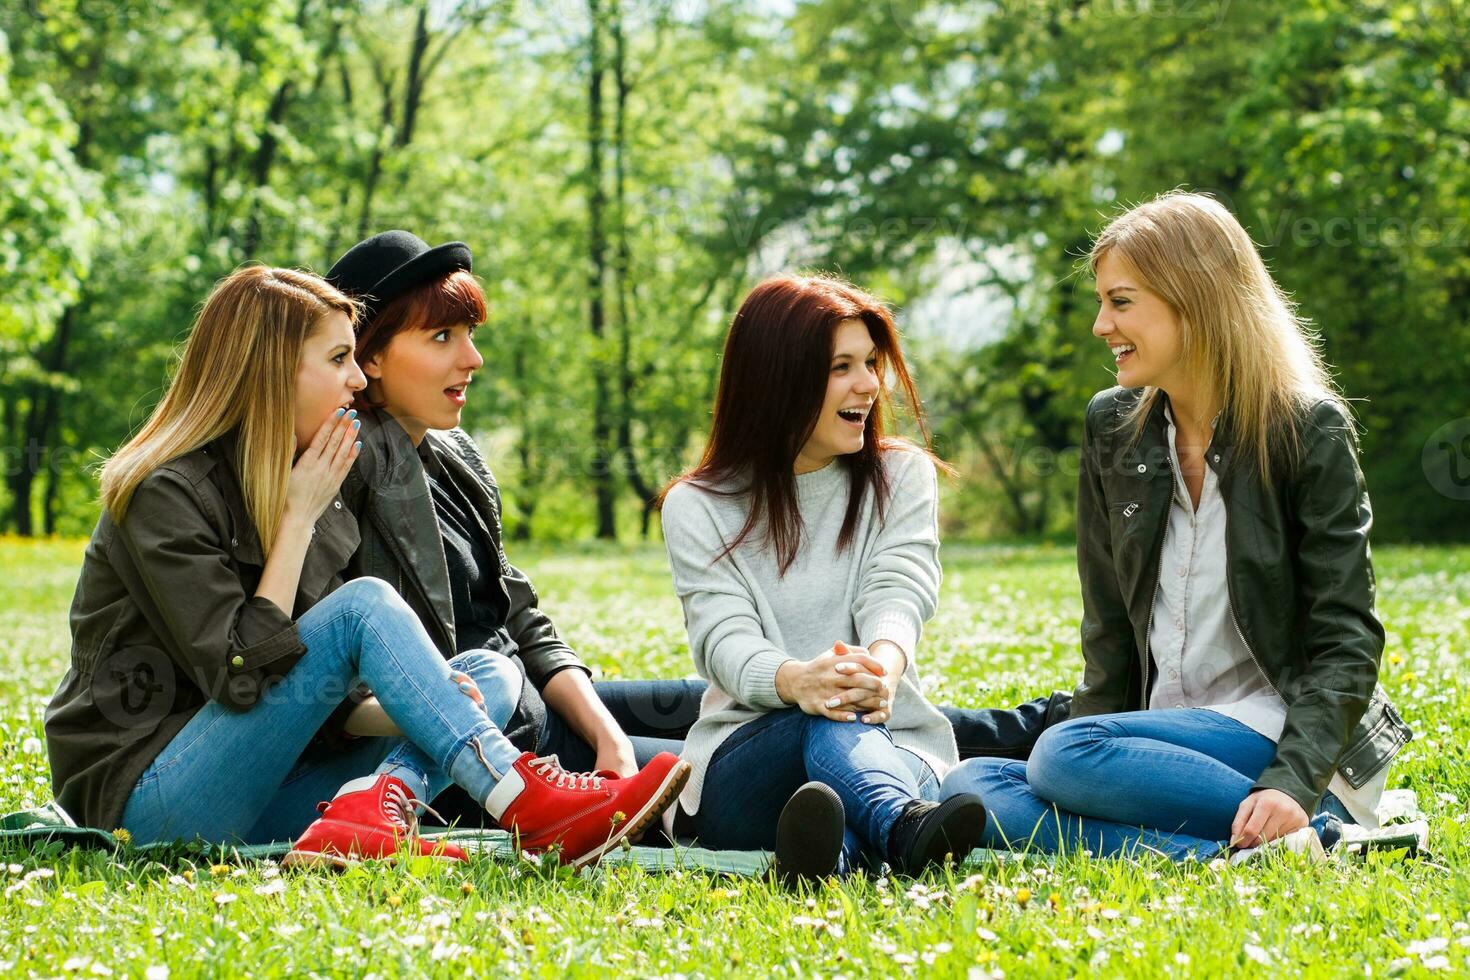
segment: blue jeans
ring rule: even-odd
[[[673,731],[665,726],[667,708],[692,702],[696,715],[703,683],[676,680],[660,681],[600,681],[593,684],[595,693],[629,739],[639,766],[645,766],[659,752],[681,753],[688,723]],[[548,709],[538,745],[538,755],[557,755],[562,765],[570,771],[592,771],[595,767],[595,750],[571,729],[562,717]],[[690,692],[696,684],[701,686],[691,699]]]
[[[296,624],[307,653],[249,709],[240,713],[210,701],[193,716],[140,777],[126,804],[122,824],[138,843],[199,837],[217,843],[258,843],[295,838],[313,820],[318,801],[328,800],[345,781],[377,771],[402,777],[418,799],[428,800],[452,781],[482,802],[520,754],[499,731],[515,706],[521,680],[513,664],[498,654],[471,652],[445,662],[413,612],[393,588],[376,578],[350,580],[302,616]],[[358,680],[368,685],[405,737],[363,738],[348,751],[306,750],[320,727]],[[449,677],[455,669],[471,676],[485,698],[483,711]]]
[[[1059,724],[1043,732],[1027,762],[988,758],[974,758],[953,769],[943,782],[942,796],[974,792],[986,802],[987,818],[982,846],[1053,853],[1086,848],[1099,857],[1155,852],[1177,861],[1190,858],[1208,860],[1228,850],[1228,840],[1235,814],[1257,779],[1275,757],[1276,744],[1240,722],[1211,710],[1186,708],[1140,711],[1084,717]],[[1322,832],[1332,819],[1351,821],[1341,803],[1328,793],[1313,824]]]
[[[810,780],[822,781],[836,791],[845,807],[846,823],[840,871],[850,871],[865,863],[875,867],[886,859],[889,831],[904,809],[915,800],[938,800],[939,782],[927,764],[913,753],[896,746],[887,727],[831,720],[790,708],[770,712],[740,727],[719,746],[707,767],[698,811],[691,819],[699,845],[723,849],[774,849],[779,813],[794,791]]]

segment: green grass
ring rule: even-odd
[[[913,881],[858,879],[794,895],[754,881],[622,869],[575,878],[486,861],[448,871],[372,868],[341,875],[286,873],[267,867],[209,869],[182,858],[166,865],[88,853],[4,856],[0,975],[141,975],[164,966],[176,977],[220,972],[351,974],[530,972],[548,976],[634,974],[831,976],[835,974],[1072,975],[1094,968],[1107,975],[1251,973],[1412,975],[1470,969],[1470,881],[1465,877],[1470,779],[1464,755],[1470,728],[1466,656],[1470,622],[1470,549],[1382,549],[1375,555],[1389,642],[1383,682],[1418,735],[1394,766],[1389,786],[1414,788],[1431,820],[1438,866],[1388,857],[1370,866],[1277,864],[1238,871],[1085,858],[1006,860]],[[946,547],[946,580],[940,612],[926,635],[921,665],[935,699],[965,705],[1005,705],[1070,684],[1078,670],[1076,577],[1069,548]],[[66,614],[82,549],[79,542],[0,543],[5,589],[0,605],[0,811],[49,800],[48,768],[41,740],[44,706],[69,654]],[[630,552],[595,549],[518,552],[557,621],[586,658],[608,676],[679,676],[689,671],[681,622],[660,548]]]

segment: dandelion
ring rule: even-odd
[[[231,866],[227,864],[214,864],[209,869],[211,876],[226,876],[232,871]]]
[[[132,838],[130,832],[125,828],[116,828],[111,832],[114,839],[119,846],[126,847],[130,846],[132,842]]]
[[[476,892],[476,887],[473,882],[467,881],[461,882],[460,890],[463,895],[468,896],[472,895]]]
[[[24,754],[33,755],[39,755],[43,750],[43,745],[40,739],[33,736],[24,739],[21,746],[21,750]]]
[[[386,903],[393,908],[397,908],[401,906],[402,902],[401,896],[393,895],[387,896]]]
[[[1024,906],[1029,903],[1031,896],[1031,892],[1029,888],[1022,887],[1016,890],[1014,897],[1018,904]]]

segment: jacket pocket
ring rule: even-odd
[[[1355,789],[1360,788],[1387,765],[1403,746],[1411,740],[1412,732],[1380,688],[1375,691],[1368,708],[1353,733],[1353,737],[1338,759],[1337,768],[1347,783]]]

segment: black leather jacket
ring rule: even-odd
[[[423,461],[403,427],[384,411],[362,411],[361,454],[343,484],[342,497],[358,521],[361,543],[347,568],[346,577],[374,576],[394,587],[419,617],[442,656],[448,659],[459,653],[447,565]],[[537,692],[561,669],[578,668],[590,674],[580,657],[562,640],[549,616],[539,608],[539,595],[526,575],[508,561],[502,544],[501,503],[498,487],[473,440],[461,430],[429,431],[425,437],[445,473],[469,497],[499,564],[505,623],[500,635],[502,651],[516,659]],[[540,730],[543,708],[533,691],[523,691],[520,705],[505,734],[520,747],[533,747]],[[324,734],[335,739],[350,708],[348,703],[329,721]],[[358,700],[367,693],[361,689],[352,700]]]
[[[1383,768],[1412,735],[1377,683],[1385,633],[1374,612],[1375,587],[1368,540],[1372,514],[1350,427],[1338,404],[1324,399],[1303,421],[1301,465],[1264,485],[1246,459],[1234,459],[1227,419],[1216,430],[1205,459],[1216,473],[1227,514],[1227,585],[1235,623],[1258,668],[1287,705],[1286,723],[1274,758],[1254,787],[1280,789],[1313,814],[1335,770],[1356,789]],[[1072,703],[1071,717],[1146,708],[1150,681],[1149,631],[1173,483],[1162,395],[1157,399],[1136,444],[1123,424],[1125,414],[1143,394],[1139,389],[1112,388],[1095,395],[1087,410],[1078,499],[1078,561],[1084,604],[1081,638],[1086,669]]]

